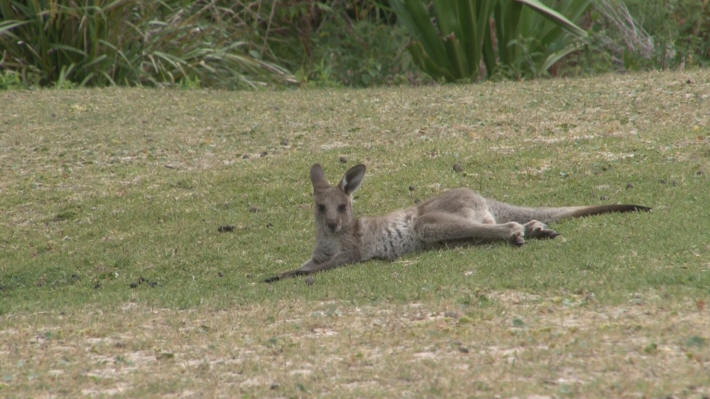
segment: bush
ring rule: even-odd
[[[352,87],[363,87],[409,83],[420,83],[428,79],[414,67],[406,48],[408,40],[399,28],[373,22],[368,20],[352,21],[341,16],[326,21],[319,29],[314,38],[313,61],[310,65],[304,65],[300,71],[304,81],[313,81],[317,84],[330,84]]]
[[[394,25],[396,18],[386,5],[371,1],[342,2],[338,1],[291,0],[284,2],[260,2],[260,14],[252,13],[248,16],[252,21],[255,33],[265,45],[263,52],[294,72],[299,81],[307,85],[360,87],[406,83],[419,83],[427,80],[426,76],[417,70],[406,50],[408,40],[400,28]]]

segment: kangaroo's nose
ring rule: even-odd
[[[337,223],[333,222],[328,222],[327,225],[329,229],[334,233],[337,227]]]

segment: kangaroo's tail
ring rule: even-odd
[[[561,219],[596,215],[615,212],[630,212],[651,211],[651,208],[645,206],[629,204],[598,205],[590,206],[548,207],[522,207],[508,204],[492,200],[487,200],[489,208],[493,214],[497,223],[504,223],[514,221],[522,224],[534,219],[545,223],[549,223],[557,221]]]

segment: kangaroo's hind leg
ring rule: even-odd
[[[415,223],[414,228],[418,238],[423,241],[429,243],[466,239],[499,240],[506,240],[515,245],[524,245],[524,227],[520,224],[516,222],[511,222],[502,224],[486,223],[477,222],[455,213],[443,212],[428,212],[418,217]]]

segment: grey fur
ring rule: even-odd
[[[289,277],[308,274],[375,258],[392,260],[406,253],[428,248],[441,242],[506,240],[517,246],[524,245],[524,238],[554,238],[559,234],[545,225],[564,218],[587,216],[612,212],[651,211],[648,207],[636,205],[611,205],[531,208],[512,205],[485,198],[468,188],[460,188],[447,191],[420,204],[379,216],[354,218],[352,206],[352,193],[359,187],[366,169],[364,165],[357,165],[348,170],[337,186],[332,186],[326,181],[321,165],[315,164],[311,169],[310,176],[314,191],[316,239],[312,257],[299,268],[264,280],[270,282]]]

